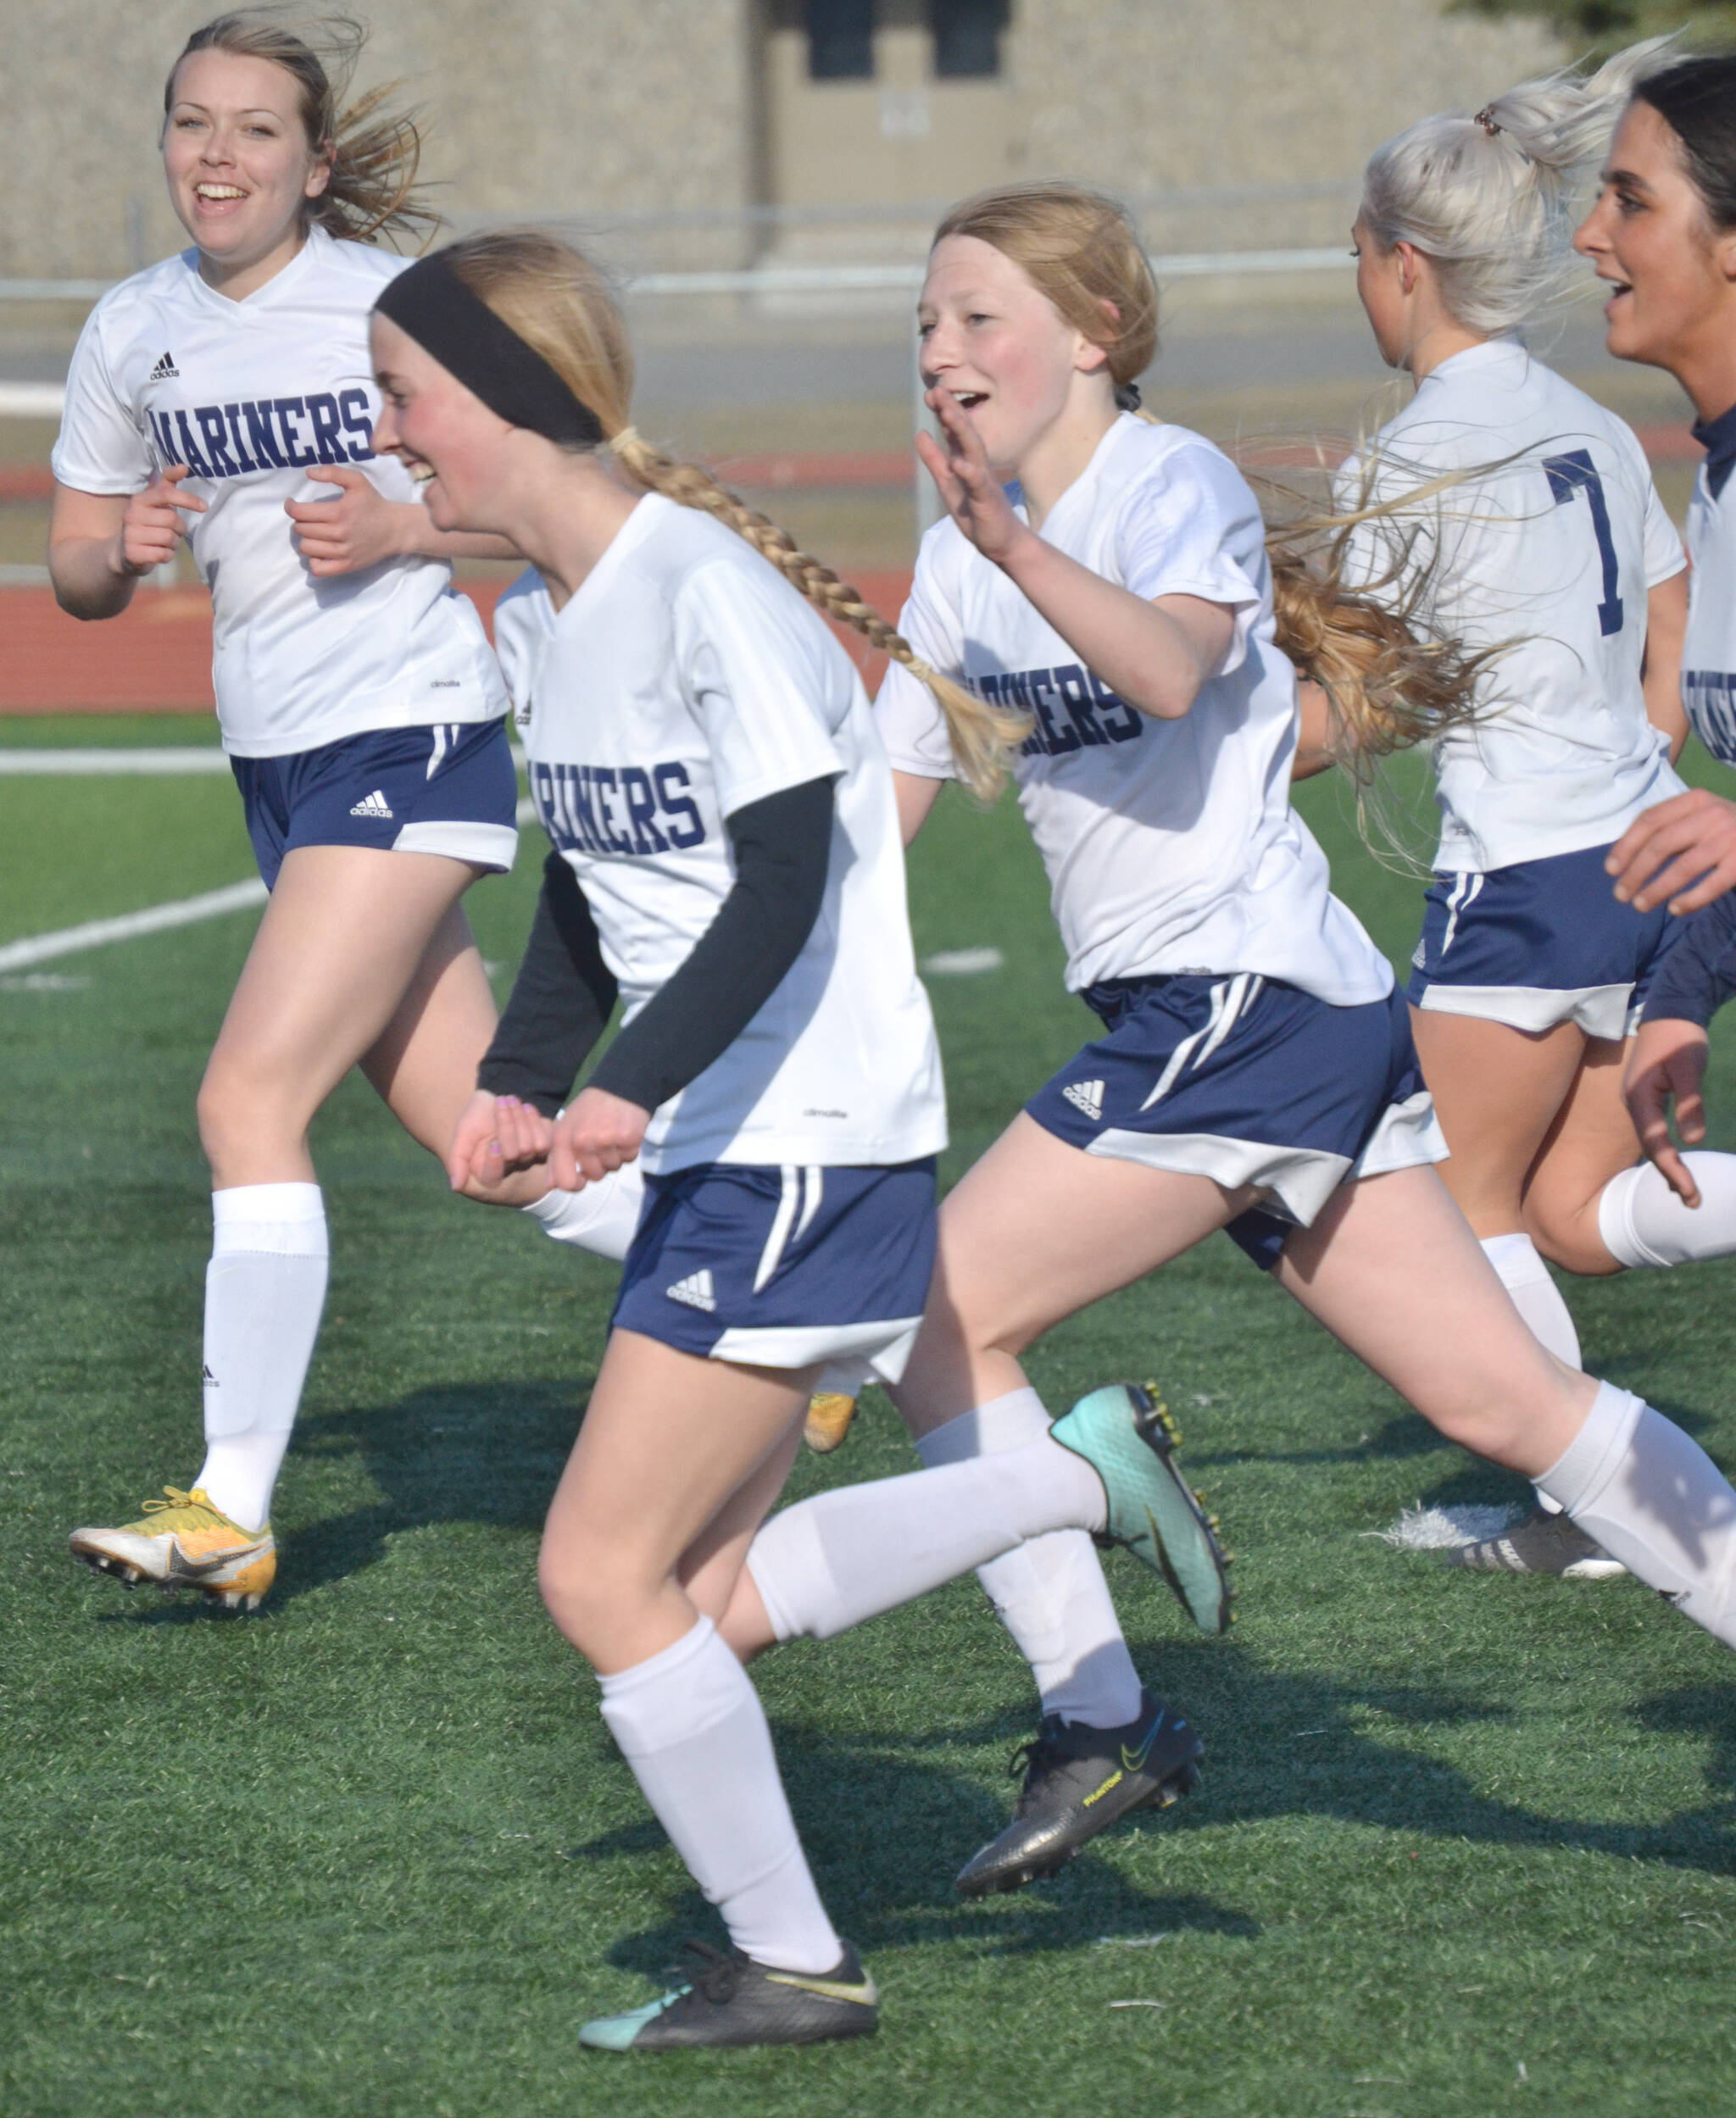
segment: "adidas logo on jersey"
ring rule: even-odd
[[[709,1312],[715,1310],[716,1305],[711,1274],[709,1269],[702,1269],[665,1288],[665,1295],[669,1299]]]
[[[147,381],[153,383],[172,379],[179,379],[180,372],[175,364],[171,354],[166,351],[160,358],[148,376]]]
[[[395,820],[394,812],[387,803],[381,791],[375,790],[351,808],[349,814],[353,816],[383,820]]]
[[[1094,1122],[1101,1120],[1104,1083],[1100,1080],[1069,1084],[1062,1092],[1065,1098]]]

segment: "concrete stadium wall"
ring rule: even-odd
[[[332,10],[364,16],[375,32],[360,76],[362,85],[404,76],[429,116],[424,173],[442,181],[441,203],[464,218],[554,217],[627,209],[734,207],[748,203],[756,184],[752,0],[338,0]],[[0,0],[0,107],[8,181],[0,191],[0,276],[113,275],[170,253],[185,240],[167,204],[156,147],[164,77],[188,31],[216,12],[210,0],[183,0],[147,9],[125,0]]]
[[[1082,176],[1127,192],[1344,178],[1396,126],[1432,108],[1471,106],[1561,54],[1541,28],[1443,14],[1438,0],[1015,0],[1005,56],[1013,170]],[[581,216],[645,209],[741,208],[763,197],[762,42],[767,15],[757,0],[354,0],[376,31],[363,83],[403,75],[430,115],[426,172],[442,181],[442,201],[459,219]],[[171,251],[181,239],[164,195],[155,148],[162,78],[186,31],[209,13],[209,0],[144,9],[126,0],[0,0],[0,104],[8,180],[0,193],[0,276],[114,275]],[[731,264],[745,258],[744,234],[659,238],[654,261]],[[1279,215],[1265,231],[1237,225],[1233,239],[1311,240],[1315,226]]]

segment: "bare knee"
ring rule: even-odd
[[[214,1053],[196,1099],[201,1148],[219,1179],[266,1159],[304,1154],[309,1114],[303,1109],[300,1099],[275,1090],[270,1083],[236,1062]]]
[[[557,1540],[546,1533],[538,1556],[538,1588],[551,1619],[570,1643],[593,1662],[608,1665],[618,1659],[620,1640],[636,1631],[664,1583],[661,1579],[647,1580],[632,1556],[601,1537],[569,1532]]]

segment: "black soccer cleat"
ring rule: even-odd
[[[796,1973],[764,1965],[735,1948],[723,1953],[696,1941],[682,1945],[692,1963],[689,1981],[657,2001],[631,2012],[587,2021],[579,2031],[580,2043],[591,2049],[620,2052],[808,2044],[872,2035],[877,2028],[877,1993],[853,1948],[847,1944],[839,1964],[826,1974]]]
[[[1620,1576],[1628,1570],[1566,1515],[1534,1506],[1523,1519],[1500,1535],[1456,1548],[1448,1554],[1449,1565],[1469,1570],[1550,1575],[1569,1579],[1600,1579]]]
[[[1037,1737],[1015,1752],[1011,1770],[1025,1765],[1025,1779],[1011,1824],[968,1862],[957,1878],[958,1889],[968,1898],[1010,1891],[1058,1871],[1109,1825],[1142,1806],[1168,1807],[1198,1785],[1202,1743],[1194,1728],[1163,1701],[1144,1692],[1141,1716],[1121,1728],[1098,1729],[1051,1715],[1043,1718]]]

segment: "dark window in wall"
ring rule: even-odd
[[[806,0],[805,14],[809,45],[809,75],[815,80],[871,79],[875,71],[873,46],[873,0]]]
[[[941,79],[996,77],[1000,70],[999,37],[1007,19],[1006,0],[930,0],[934,43],[934,74]]]

